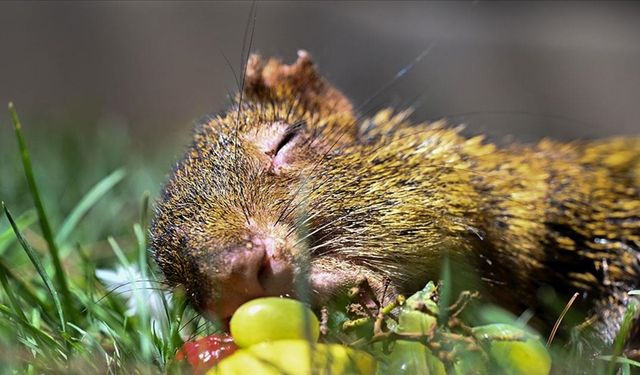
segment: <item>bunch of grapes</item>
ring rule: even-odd
[[[388,374],[489,374],[493,373],[547,375],[551,367],[550,355],[538,337],[520,328],[506,324],[495,324],[473,327],[467,326],[457,317],[473,294],[463,293],[457,303],[447,308],[449,314],[443,318],[438,303],[437,286],[430,282],[423,290],[406,299],[401,296],[387,306],[382,306],[367,296],[367,286],[363,285],[352,290],[351,297],[363,297],[364,302],[348,304],[347,309],[323,310],[321,320],[303,303],[293,299],[269,297],[252,300],[239,308],[230,321],[230,336],[226,334],[209,336],[194,342],[185,343],[178,355],[177,360],[186,359],[193,367],[195,373],[213,375],[244,374],[360,374],[365,375]]]

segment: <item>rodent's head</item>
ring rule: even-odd
[[[258,55],[252,55],[248,61],[243,92],[237,96],[232,107],[225,113],[207,118],[198,125],[193,142],[165,185],[152,227],[151,244],[155,258],[170,283],[184,287],[191,302],[200,310],[224,318],[229,317],[241,303],[259,296],[293,294],[294,279],[300,274],[305,242],[297,231],[297,224],[309,193],[304,177],[312,170],[317,169],[322,158],[342,144],[352,142],[355,136],[355,120],[350,103],[334,88],[318,76],[307,53],[301,50],[295,63],[288,66],[273,58],[264,63]]]
[[[290,66],[273,59],[264,63],[255,55],[248,60],[244,92],[226,113],[204,120],[197,129],[192,144],[166,184],[152,225],[151,244],[155,258],[170,284],[183,286],[192,304],[206,314],[227,318],[245,301],[261,296],[293,294],[306,286],[315,306],[323,304],[366,277],[377,294],[394,293],[395,289],[420,287],[439,263],[440,252],[424,250],[447,248],[447,241],[465,236],[473,207],[478,200],[470,184],[452,182],[473,177],[455,168],[433,168],[427,155],[434,154],[439,163],[465,164],[451,145],[459,141],[457,133],[435,124],[419,131],[406,125],[406,111],[395,115],[389,110],[380,111],[372,118],[358,122],[349,101],[316,73],[308,55],[301,51],[297,61]],[[445,202],[451,202],[451,211],[444,211]],[[462,245],[456,243],[453,250],[461,251]]]

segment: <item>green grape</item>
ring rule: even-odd
[[[482,351],[478,350],[471,351],[465,349],[463,345],[456,345],[454,349],[456,356],[453,363],[453,370],[456,375],[482,375],[489,374],[488,369],[488,363],[487,358]]]
[[[403,311],[399,316],[399,323],[396,329],[398,333],[428,334],[436,324],[436,319],[435,317],[416,310],[410,310],[408,311]]]
[[[388,363],[385,369],[384,373],[393,374],[414,374],[437,375],[446,375],[444,364],[438,358],[434,356],[428,348],[419,342],[402,340],[397,340],[394,344],[392,351],[388,357]]]
[[[550,356],[543,344],[539,340],[530,338],[525,341],[509,341],[495,342],[491,344],[490,355],[506,373],[514,375],[524,374],[537,375],[546,375],[550,372],[551,366],[551,361]]]
[[[256,357],[249,351],[245,349],[240,349],[230,356],[225,358],[214,367],[205,373],[208,375],[237,375],[244,374],[267,375],[278,375],[283,372]]]
[[[238,346],[244,348],[261,342],[291,339],[306,339],[316,342],[319,336],[319,321],[312,311],[302,303],[297,300],[273,297],[266,297],[252,300],[239,307],[230,321],[230,332]]]
[[[477,327],[473,329],[474,335],[478,338],[489,341],[490,349],[489,354],[497,366],[505,373],[511,375],[546,375],[550,372],[551,366],[551,358],[549,353],[545,347],[538,338],[519,328],[506,324],[493,324],[485,326]]]
[[[338,344],[315,344],[305,340],[279,340],[281,341],[265,342],[254,345],[249,348],[240,350],[223,360],[206,375],[250,374],[254,375],[289,374],[312,375],[321,374],[336,374],[373,375],[376,370],[376,362],[370,355]]]

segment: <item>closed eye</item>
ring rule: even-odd
[[[276,155],[299,134],[301,130],[302,130],[306,127],[306,123],[303,121],[299,121],[289,126],[286,130],[282,137],[282,138],[273,151],[273,154]]]
[[[299,121],[287,127],[273,150],[271,154],[272,159],[270,168],[274,173],[278,174],[282,168],[288,166],[291,160],[292,151],[299,140],[301,131],[306,127],[306,123],[303,121]]]

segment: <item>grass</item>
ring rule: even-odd
[[[52,199],[47,185],[40,182],[58,179],[72,181],[70,174],[55,175],[63,168],[52,168],[37,178],[17,113],[11,104],[9,109],[18,146],[19,160],[10,160],[22,167],[25,184],[15,183],[20,174],[4,174],[2,180],[13,182],[2,186],[2,207],[4,219],[0,223],[0,372],[35,373],[118,372],[161,373],[179,369],[172,363],[176,351],[183,341],[194,335],[214,331],[215,327],[197,316],[177,293],[169,298],[148,261],[146,234],[149,223],[150,192],[134,191],[145,182],[138,178],[123,189],[121,185],[132,175],[122,168],[117,168],[93,184],[72,206],[64,207],[64,201]],[[112,202],[135,192],[141,198],[133,211],[130,202]],[[26,202],[32,205],[17,216],[13,214],[12,202]],[[101,230],[97,229],[102,224],[116,230],[104,242]],[[90,166],[95,170],[107,167],[103,160]],[[141,172],[141,167],[129,162],[129,167],[136,172]],[[113,134],[113,141],[119,141],[119,134]],[[74,190],[74,182],[70,182],[67,189]],[[156,301],[155,305],[148,303],[152,298]],[[60,223],[55,231],[53,222]],[[3,143],[3,151],[10,146]],[[131,159],[130,153],[122,159]],[[148,174],[135,173],[139,177]]]
[[[9,106],[17,147],[10,137],[0,137],[0,198],[3,202],[0,226],[0,373],[174,373],[182,370],[174,361],[175,353],[185,339],[217,330],[214,325],[204,320],[188,307],[179,292],[169,296],[153,264],[148,261],[147,233],[151,202],[173,153],[166,152],[155,162],[144,159],[127,140],[121,129],[106,128],[93,133],[78,131],[35,135],[35,154],[31,155],[15,107]],[[640,369],[640,364],[622,356],[622,345],[618,339],[611,354],[597,359],[593,371],[600,374],[631,373],[633,368]],[[567,368],[579,369],[587,362],[580,358],[579,348],[553,348],[554,363],[565,363]],[[484,321],[509,321],[519,325],[526,323],[527,315],[518,320],[498,310],[483,309]],[[636,306],[629,308],[620,338],[627,334]],[[10,127],[0,123],[0,135]],[[445,267],[448,273],[442,277],[449,279],[452,271]],[[451,300],[451,296],[443,296],[443,301]]]

